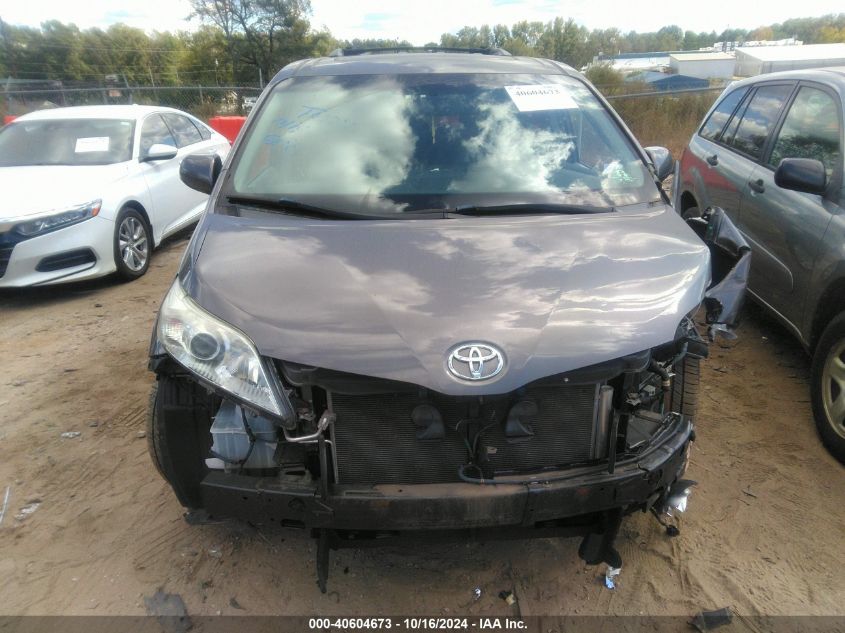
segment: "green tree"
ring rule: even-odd
[[[306,18],[311,9],[309,0],[191,0],[193,16],[222,30],[226,39],[232,72],[239,66],[242,60],[260,71],[265,79],[271,76],[277,70],[291,61],[308,54],[311,41],[310,25]]]
[[[566,63],[576,68],[580,68],[591,60],[586,44],[587,36],[587,31],[584,27],[578,26],[572,18],[565,20],[559,17],[548,23],[544,32],[539,39],[537,50],[542,56]]]

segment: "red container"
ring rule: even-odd
[[[233,143],[244,124],[246,117],[242,116],[215,116],[208,120],[209,125],[216,131],[226,137],[232,143]]]
[[[15,115],[5,115],[4,118],[3,123],[4,125],[9,123],[13,121],[17,118]]]

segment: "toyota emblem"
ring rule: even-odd
[[[461,344],[451,350],[448,357],[448,370],[455,377],[463,380],[476,381],[487,380],[497,375],[503,370],[505,362],[503,353],[495,347],[484,343],[473,342]]]

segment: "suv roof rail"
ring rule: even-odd
[[[428,52],[459,53],[493,55],[502,56],[512,56],[509,52],[501,48],[496,47],[474,48],[448,47],[428,47],[401,46],[397,47],[377,48],[340,48],[336,49],[329,54],[329,57],[339,57],[389,53],[408,52]]]

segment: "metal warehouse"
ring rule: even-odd
[[[747,77],[780,71],[804,69],[831,66],[845,65],[845,43],[833,43],[795,46],[741,47],[736,49],[736,75]]]
[[[703,79],[729,79],[733,77],[735,60],[733,56],[720,52],[695,52],[693,53],[674,53],[670,55],[670,68],[673,73]]]

